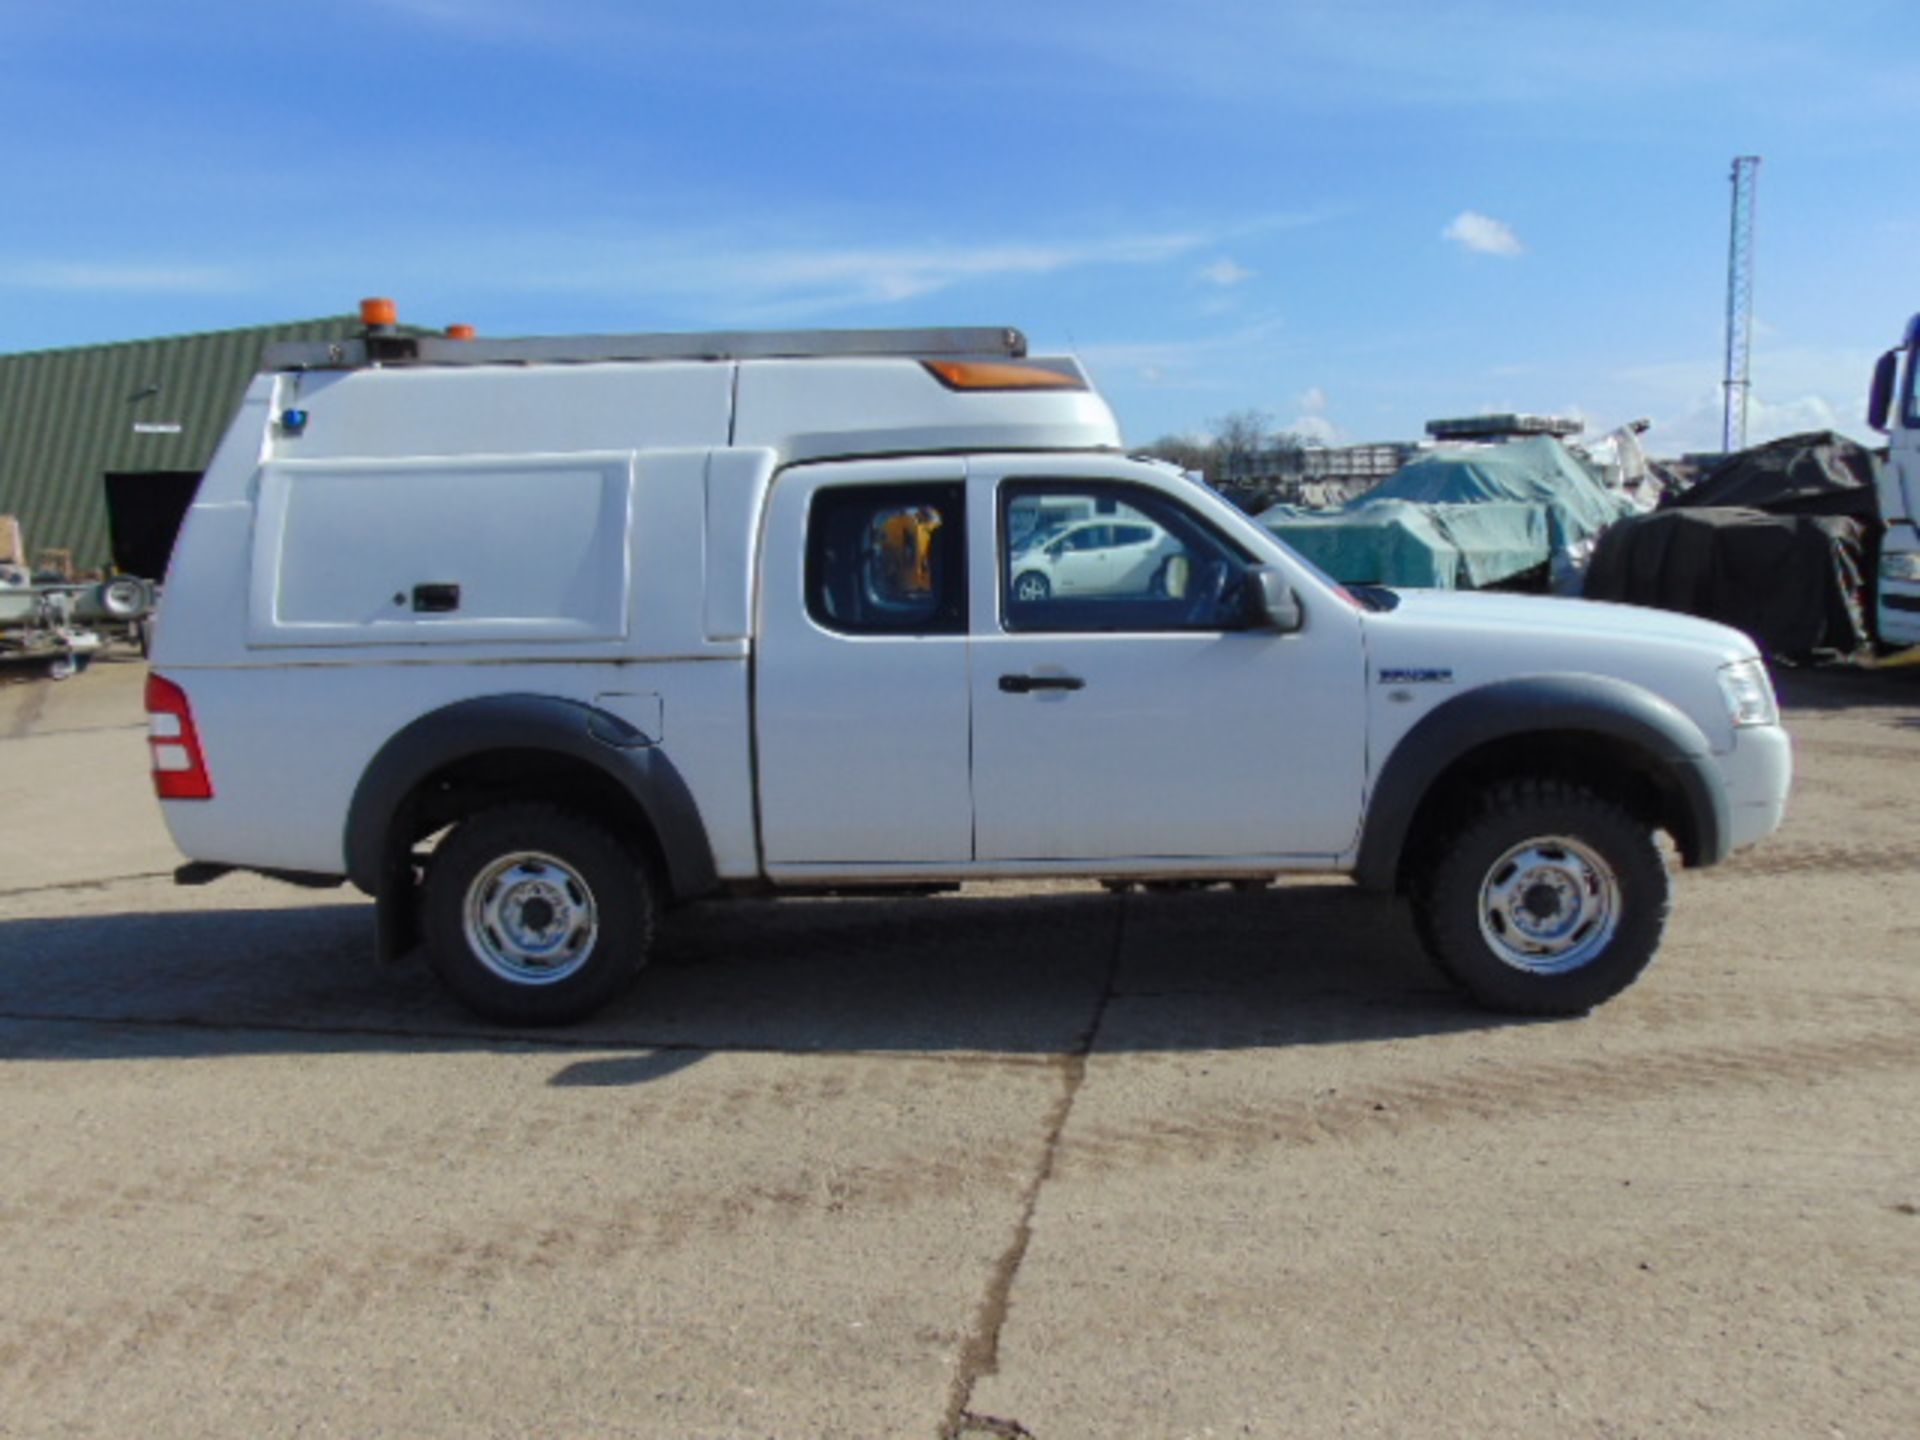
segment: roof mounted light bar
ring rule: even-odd
[[[363,338],[331,342],[288,342],[267,346],[262,363],[267,370],[342,370],[379,365],[462,366],[513,364],[527,365],[633,361],[879,357],[1001,359],[1021,359],[1028,353],[1025,335],[1011,327],[672,333],[473,339],[371,333]]]

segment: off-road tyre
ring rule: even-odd
[[[1570,781],[1523,777],[1487,787],[1464,818],[1433,845],[1412,886],[1413,916],[1423,945],[1438,969],[1489,1010],[1539,1016],[1581,1015],[1629,987],[1650,964],[1660,944],[1670,906],[1670,878],[1653,826],[1618,803]]]
[[[439,977],[463,1004],[489,1020],[517,1027],[564,1025],[585,1019],[629,987],[646,961],[653,932],[653,884],[643,861],[598,822],[548,804],[509,804],[478,813],[457,826],[433,852],[428,866],[423,907],[428,955]]]

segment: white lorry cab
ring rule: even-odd
[[[148,693],[155,784],[189,884],[238,867],[314,884],[349,881],[376,899],[382,952],[424,951],[454,993],[483,1014],[513,1023],[570,1022],[615,996],[641,967],[660,908],[711,896],[945,886],[985,877],[1263,881],[1287,872],[1335,872],[1410,901],[1438,966],[1487,1006],[1532,1013],[1580,1013],[1631,983],[1658,948],[1670,896],[1662,833],[1685,865],[1712,865],[1781,821],[1791,761],[1767,674],[1751,642],[1733,630],[1678,615],[1563,600],[1342,589],[1209,489],[1167,465],[1127,458],[1113,416],[1074,359],[1033,359],[1012,329],[770,333],[472,341],[406,338],[375,324],[360,341],[270,350],[187,516],[163,597]]]
[[[1869,424],[1889,437],[1889,461],[1880,469],[1877,498],[1883,528],[1877,574],[1876,634],[1883,645],[1901,647],[1920,644],[1920,314],[1910,320],[1901,345],[1882,356],[1875,371],[1869,402]]]

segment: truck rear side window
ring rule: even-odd
[[[808,527],[806,581],[808,612],[824,628],[851,634],[963,634],[967,627],[964,504],[964,487],[954,483],[829,487],[813,496]]]

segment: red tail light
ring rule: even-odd
[[[155,789],[159,798],[189,800],[213,798],[213,788],[187,696],[180,686],[155,674],[149,674],[145,690],[145,707],[149,716],[149,740]]]

